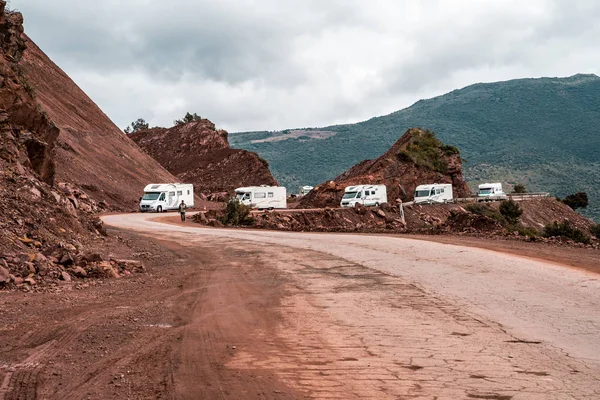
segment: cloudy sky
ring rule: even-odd
[[[10,0],[10,6],[24,13],[26,32],[121,128],[141,116],[153,125],[168,126],[187,111],[199,113],[228,131],[263,130],[323,126],[337,123],[354,122],[389,113],[408,106],[420,99],[432,97],[477,82],[489,82],[523,77],[568,76],[578,73],[600,73],[600,22],[600,3],[596,0],[361,0],[52,0]]]

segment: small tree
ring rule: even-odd
[[[507,221],[512,224],[516,224],[523,212],[519,204],[512,200],[506,200],[508,201],[503,201],[499,208],[500,213],[504,216]]]
[[[544,236],[549,237],[564,237],[573,240],[573,241],[588,244],[590,243],[590,238],[582,231],[572,226],[568,220],[565,220],[559,223],[556,221],[544,227]]]
[[[191,114],[188,111],[185,116],[181,119],[178,119],[174,121],[175,126],[176,125],[180,125],[192,122],[202,120],[201,116],[200,116],[195,113]]]
[[[225,207],[224,214],[219,219],[223,224],[236,226],[239,225],[254,225],[254,219],[249,216],[250,212],[250,208],[242,203],[236,198],[231,198],[227,203]]]
[[[565,204],[574,210],[579,208],[583,208],[587,207],[589,203],[587,193],[583,192],[577,192],[579,193],[572,194],[566,197],[563,201],[564,205]]]
[[[513,188],[513,193],[526,193],[526,189],[524,185],[522,184],[515,184]]]
[[[136,132],[140,130],[145,130],[149,128],[149,124],[142,118],[138,118],[136,121],[132,122],[130,126],[127,126],[124,130],[125,133],[128,134]]]

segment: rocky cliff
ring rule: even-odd
[[[21,13],[6,11],[6,1],[0,0],[0,197],[0,288],[19,288],[26,291],[35,290],[46,283],[52,286],[58,278],[64,281],[94,276],[110,277],[119,275],[118,271],[133,263],[122,263],[123,267],[114,262],[106,261],[98,254],[87,254],[97,243],[115,243],[113,239],[107,238],[102,223],[94,214],[110,209],[104,198],[126,201],[129,180],[114,181],[116,187],[127,188],[116,192],[119,197],[113,197],[100,189],[95,193],[102,200],[95,200],[75,184],[69,183],[68,167],[78,165],[82,171],[74,171],[73,177],[82,176],[98,164],[108,152],[87,153],[86,158],[73,150],[65,165],[56,147],[66,146],[73,131],[66,133],[65,122],[69,117],[63,114],[60,125],[51,116],[62,114],[45,106],[60,108],[66,104],[46,102],[45,89],[39,90],[23,67],[25,46],[32,45],[23,34],[23,18]],[[114,170],[117,166],[106,164],[102,169],[107,175],[102,182],[111,182],[118,177]],[[153,165],[167,177],[171,176],[148,157],[136,150],[149,165]],[[46,59],[40,59],[44,62],[38,67],[56,71],[56,67]],[[59,84],[64,86],[65,91],[74,91],[65,76]],[[86,136],[98,134],[97,127],[90,126]],[[74,114],[82,113],[75,103],[69,103]],[[83,94],[76,93],[80,100],[85,98],[89,107],[95,107]],[[110,188],[108,184],[94,182],[96,188]],[[129,147],[136,149],[135,144],[124,138]],[[45,82],[50,88],[57,83]],[[120,151],[123,147],[108,151]],[[134,168],[130,173],[138,173]]]
[[[319,185],[300,201],[300,207],[305,208],[330,206],[338,207],[345,187],[358,184],[386,184],[389,202],[393,202],[398,198],[404,201],[411,200],[416,186],[429,183],[452,183],[455,197],[464,197],[469,193],[469,189],[464,179],[462,168],[462,162],[459,150],[453,146],[445,145],[437,139],[432,132],[413,127],[407,131],[388,151],[375,160],[364,160],[339,176],[332,181]]]
[[[205,119],[169,128],[156,128],[135,132],[129,136],[145,151],[182,182],[194,184],[197,194],[208,194],[231,191],[237,187],[266,184],[270,185],[278,185],[268,168],[268,164],[254,153],[243,150],[232,149],[229,145],[227,132],[223,130],[217,130],[212,122]]]
[[[54,143],[56,148],[56,181],[70,183],[82,188],[89,196],[97,201],[106,201],[112,208],[129,210],[135,207],[145,185],[151,182],[172,182],[177,179],[163,169],[158,163],[139,149],[62,70],[47,57],[29,38],[23,35],[22,42],[26,48],[19,64],[22,70],[23,77],[36,103],[43,108],[45,114],[55,127],[54,135],[59,134]]]

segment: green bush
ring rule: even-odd
[[[508,200],[502,202],[499,208],[500,213],[508,222],[512,224],[516,224],[523,212],[519,204],[512,200]]]
[[[518,224],[520,225],[517,225],[515,230],[519,233],[519,235],[532,238],[532,237],[536,237],[539,236],[539,232],[535,229],[530,227],[526,227],[522,225]]]
[[[460,153],[459,149],[455,146],[449,145],[442,145],[441,148],[442,152],[446,155],[451,156],[451,155],[460,154]]]
[[[590,238],[582,231],[572,226],[568,220],[561,222],[554,222],[545,226],[544,229],[544,236],[549,237],[564,237],[573,240],[573,241],[588,244],[590,243]]]
[[[492,219],[496,220],[503,225],[507,225],[507,221],[505,217],[497,210],[493,208],[488,205],[479,203],[472,203],[465,206],[466,210],[474,214],[485,216]]]
[[[595,224],[590,227],[590,233],[597,238],[600,239],[600,224]]]
[[[564,205],[565,204],[574,210],[579,208],[583,208],[587,207],[589,203],[587,193],[583,192],[577,192],[579,193],[572,194],[566,197],[563,201]]]
[[[513,189],[513,193],[526,193],[526,189],[524,185],[522,184],[516,184]]]
[[[145,130],[149,129],[149,124],[142,118],[138,118],[138,119],[125,128],[124,131],[127,134],[134,133],[141,130]]]
[[[449,145],[445,145],[437,138],[433,132],[427,130],[422,133],[414,135],[411,140],[406,146],[398,155],[400,159],[413,161],[417,165],[428,168],[443,174],[447,173],[447,160],[443,157],[460,153],[457,147]]]
[[[227,203],[224,210],[224,214],[220,217],[219,216],[219,221],[226,225],[230,225],[237,226],[242,225],[246,226],[254,224],[254,219],[249,216],[251,208],[241,203],[235,198],[231,198]]]
[[[192,113],[187,112],[185,116],[181,119],[178,119],[174,121],[174,125],[181,125],[192,122],[201,120],[203,118],[202,117],[195,113],[191,114]]]

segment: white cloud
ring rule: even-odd
[[[533,0],[493,0],[477,3],[470,0],[402,2],[392,0],[350,1],[286,0],[239,1],[155,0],[106,1],[66,0],[13,0],[11,5],[24,12],[26,31],[88,94],[121,127],[142,116],[153,125],[168,125],[188,111],[207,117],[221,127],[232,131],[262,129],[268,130],[358,121],[397,110],[417,101],[477,82],[541,76],[565,76],[577,73],[599,73],[600,59],[596,44],[599,33],[600,4],[595,1]]]

